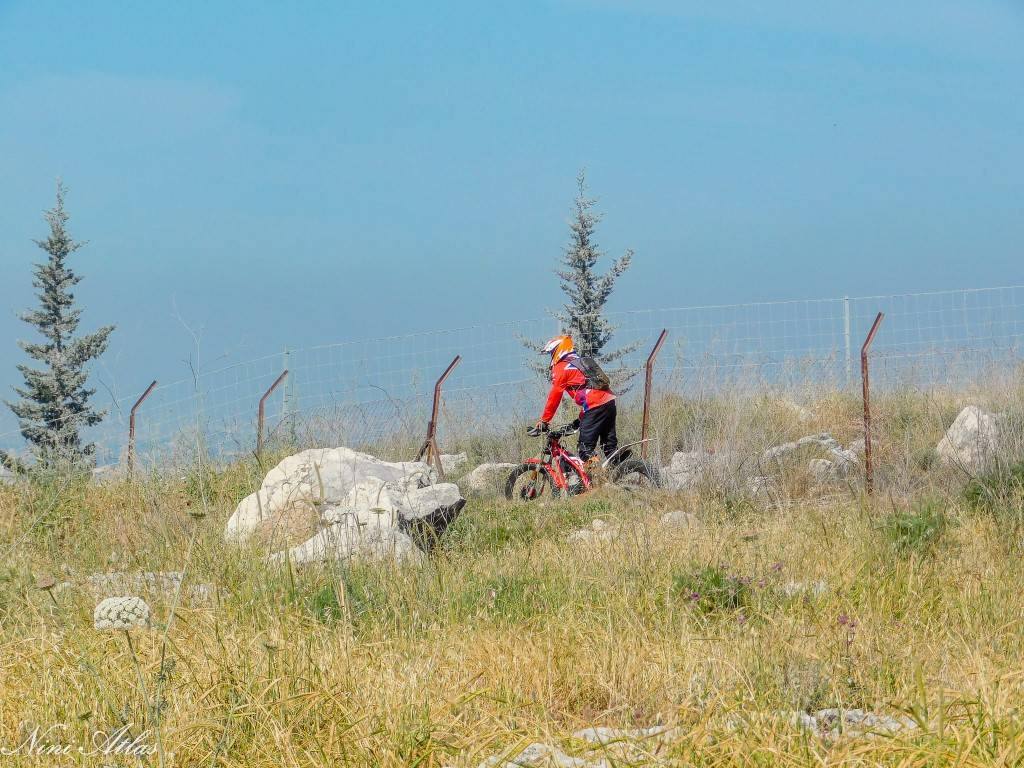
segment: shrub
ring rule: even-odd
[[[723,566],[706,566],[699,571],[688,573],[678,574],[673,578],[672,593],[678,598],[690,601],[704,615],[725,612],[733,612],[750,606],[752,601],[751,579],[730,574]]]
[[[1021,503],[1024,498],[1024,461],[1020,461],[1010,466],[998,466],[972,479],[964,489],[964,498],[968,505],[974,509],[991,512],[1008,511],[1019,513],[1021,509]]]
[[[894,512],[884,520],[881,527],[885,537],[894,550],[902,554],[913,552],[923,553],[932,549],[941,538],[949,524],[949,518],[944,509],[936,501],[926,501],[911,509]]]

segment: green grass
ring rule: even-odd
[[[71,484],[0,488],[0,538],[15,545],[0,572],[0,746],[17,743],[23,722],[68,722],[75,743],[126,719],[158,732],[173,765],[273,766],[477,766],[486,758],[542,740],[594,761],[603,755],[569,735],[585,726],[642,727],[658,722],[681,726],[671,743],[637,765],[944,766],[1019,765],[1024,757],[1024,681],[1019,672],[1024,652],[1024,576],[1014,515],[1024,469],[979,478],[977,488],[948,467],[914,458],[937,442],[959,400],[879,396],[877,406],[877,496],[866,499],[856,475],[821,490],[801,480],[797,467],[774,470],[772,495],[745,492],[743,475],[712,477],[697,491],[641,497],[611,489],[534,506],[474,498],[423,564],[354,563],[303,569],[270,567],[259,547],[236,547],[222,541],[223,525],[238,499],[257,487],[263,471],[250,461],[173,478],[153,475],[137,486]],[[678,432],[658,439],[702,446],[732,445],[743,456],[783,439],[828,429],[845,442],[857,436],[857,399],[834,393],[806,402],[812,420],[794,423],[791,406],[772,397],[731,404],[710,396],[675,404]],[[156,630],[133,632],[130,650],[123,635],[92,629],[93,597],[79,585],[95,570],[183,570],[189,584],[211,584],[215,600],[171,606],[168,597],[150,596]],[[829,706],[915,715],[922,728],[896,737],[820,743],[772,713],[816,710]],[[618,538],[587,544],[567,537],[596,518],[618,528]],[[658,522],[665,510],[694,511],[700,525],[672,529]],[[34,585],[43,574],[73,585],[47,593]],[[500,444],[481,439],[471,449],[501,459]],[[826,583],[821,593],[786,586]],[[10,765],[39,765],[38,760],[11,757]],[[210,511],[204,520],[189,516],[199,505]]]

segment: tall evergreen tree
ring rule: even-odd
[[[577,177],[578,192],[570,222],[570,241],[561,258],[562,268],[557,270],[561,288],[569,299],[562,311],[554,314],[566,333],[572,336],[579,354],[592,356],[604,363],[614,363],[635,349],[635,345],[613,350],[606,349],[613,336],[614,328],[604,316],[603,311],[617,280],[631,266],[633,251],[628,249],[624,255],[612,262],[608,270],[601,275],[597,270],[598,263],[604,255],[594,240],[594,232],[602,216],[593,210],[596,200],[587,197],[585,172],[581,170]]]
[[[19,346],[41,367],[17,366],[24,379],[24,386],[14,388],[20,399],[17,403],[6,403],[18,419],[22,436],[29,442],[38,466],[49,468],[65,465],[80,466],[90,464],[95,451],[94,444],[83,444],[80,429],[99,423],[106,414],[89,405],[95,390],[87,388],[87,364],[105,351],[113,326],[106,326],[90,334],[75,338],[82,310],[76,307],[71,289],[82,280],[67,265],[68,257],[85,244],[72,240],[65,227],[69,218],[64,207],[65,187],[58,181],[55,207],[44,214],[51,231],[47,239],[34,241],[47,255],[46,261],[35,266],[33,286],[37,289],[39,308],[21,314],[21,319],[35,328],[44,339],[39,343],[19,341]],[[14,459],[5,455],[4,463],[11,465]]]
[[[570,224],[570,239],[560,259],[560,268],[554,270],[560,279],[560,286],[568,300],[560,311],[551,314],[559,323],[561,332],[569,334],[573,339],[578,353],[594,357],[605,365],[618,389],[625,389],[636,372],[623,365],[612,366],[637,349],[637,343],[613,350],[607,348],[614,335],[615,328],[604,315],[604,309],[618,278],[631,266],[633,251],[628,249],[620,258],[613,261],[606,272],[600,274],[598,266],[604,255],[594,240],[595,229],[602,217],[593,209],[597,201],[588,197],[585,172],[581,170],[577,177],[578,192],[574,201]],[[550,369],[545,363],[535,365],[536,370],[546,376]],[[540,347],[535,341],[523,339],[524,345],[539,351]]]

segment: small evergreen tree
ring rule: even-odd
[[[594,241],[594,232],[602,216],[592,210],[597,201],[587,197],[585,172],[581,171],[577,178],[578,191],[570,224],[570,242],[563,253],[561,262],[565,267],[555,271],[561,281],[561,288],[569,300],[563,311],[554,315],[566,332],[573,337],[579,354],[592,356],[604,363],[613,363],[634,350],[634,346],[613,351],[605,350],[613,335],[614,328],[602,314],[617,279],[630,267],[633,254],[632,249],[613,262],[607,272],[600,274],[595,269],[604,254]]]
[[[19,341],[19,346],[42,367],[17,366],[24,379],[24,386],[14,388],[21,399],[15,403],[6,403],[19,420],[21,434],[30,444],[37,466],[47,468],[70,465],[80,467],[90,463],[95,451],[94,444],[83,444],[80,429],[99,423],[106,414],[89,405],[95,390],[86,387],[87,376],[86,365],[105,351],[113,326],[107,326],[85,336],[74,338],[82,310],[75,307],[71,288],[82,280],[66,264],[68,257],[85,244],[73,241],[65,228],[69,217],[64,209],[65,187],[58,181],[55,207],[44,214],[51,230],[47,239],[34,241],[48,256],[46,262],[35,265],[33,286],[38,290],[39,308],[21,314],[21,319],[35,328],[44,340],[39,343]],[[15,460],[6,454],[0,457],[7,466],[15,466]]]
[[[602,274],[598,272],[598,265],[604,255],[594,240],[595,229],[602,216],[594,211],[596,200],[588,198],[585,172],[581,170],[577,177],[578,194],[575,199],[570,224],[570,240],[561,257],[561,268],[556,269],[561,288],[568,298],[561,311],[552,313],[563,331],[573,338],[578,353],[593,357],[606,366],[616,363],[636,349],[636,343],[613,351],[607,348],[614,334],[615,327],[603,316],[604,309],[618,279],[631,266],[633,251],[628,249],[624,255],[612,262],[608,270]],[[621,366],[607,369],[620,387],[624,387],[636,372]],[[546,372],[548,368],[542,365],[538,369]],[[528,343],[532,348],[537,348],[536,344]]]

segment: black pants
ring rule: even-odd
[[[593,456],[599,441],[605,457],[610,456],[616,449],[618,444],[616,432],[616,402],[613,400],[605,404],[586,411],[580,415],[580,428],[578,440],[578,453],[581,459],[586,460]]]

